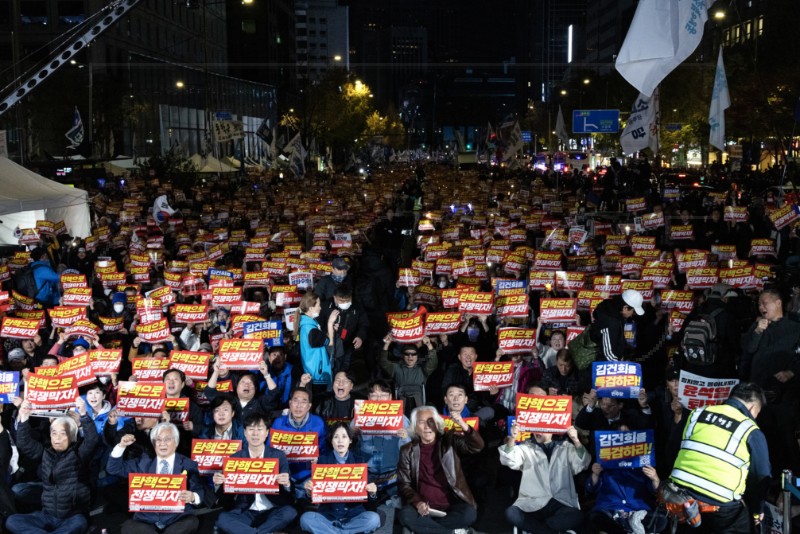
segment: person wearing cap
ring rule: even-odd
[[[79,247],[74,255],[70,253],[68,261],[68,267],[78,272],[87,276],[91,274],[93,266],[93,259],[84,247]]]
[[[18,372],[26,368],[31,368],[31,362],[26,352],[21,348],[18,347],[13,349],[9,352],[7,357],[9,370]]]
[[[352,287],[352,277],[348,276],[350,269],[350,265],[344,258],[336,257],[331,261],[332,272],[320,278],[319,282],[314,287],[314,291],[319,297],[322,303],[332,299],[336,290],[340,285],[345,284]]]
[[[680,370],[676,367],[671,365],[667,367],[663,385],[658,386],[647,393],[648,403],[652,410],[652,420],[655,433],[655,442],[659,444],[655,449],[657,471],[662,478],[666,478],[670,473],[680,446],[681,436],[689,411],[680,404],[678,393]]]
[[[628,289],[620,295],[615,295],[601,302],[594,311],[594,323],[590,330],[590,336],[599,348],[598,360],[615,361],[623,360],[629,349],[624,336],[624,322],[633,317],[634,313],[640,316],[644,315],[643,300],[642,294],[636,290]]]

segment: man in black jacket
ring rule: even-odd
[[[91,474],[89,464],[99,440],[94,422],[88,415],[85,402],[79,397],[75,403],[85,438],[81,444],[77,444],[78,426],[71,417],[58,417],[50,424],[50,447],[46,448],[30,435],[30,425],[31,405],[25,400],[20,407],[19,422],[17,433],[17,446],[22,455],[39,462],[38,475],[43,484],[42,510],[28,514],[11,515],[6,524],[6,529],[15,534],[58,531],[67,534],[82,534],[88,526],[87,517],[88,508],[91,500],[89,478]]]
[[[331,311],[339,310],[338,319],[333,323],[334,330],[332,372],[349,371],[354,352],[360,350],[367,337],[367,332],[369,324],[366,314],[358,303],[353,302],[352,288],[346,285],[340,285],[335,291],[332,300],[322,303],[318,324],[327,324]]]
[[[236,534],[247,531],[274,532],[285,530],[297,515],[297,510],[292,506],[293,494],[289,471],[289,465],[285,454],[281,451],[265,445],[269,434],[271,421],[269,417],[255,412],[244,421],[246,442],[244,448],[234,454],[234,458],[274,458],[279,460],[277,481],[279,485],[278,495],[256,494],[244,494],[236,495],[234,508],[230,511],[222,512],[217,521],[217,528],[227,534]],[[224,476],[217,472],[214,476],[214,483],[220,492],[224,483]]]
[[[633,314],[644,315],[642,294],[636,290],[630,289],[625,291],[620,295],[616,295],[601,302],[594,311],[594,322],[590,331],[590,338],[599,346],[599,353],[597,359],[601,361],[623,361],[627,346],[624,336],[624,321],[631,318]]]

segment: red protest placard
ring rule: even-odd
[[[70,376],[74,378],[74,387],[80,387],[90,384],[96,381],[96,377],[91,364],[88,353],[84,353],[67,359],[58,365],[58,376]]]
[[[652,299],[654,295],[654,285],[652,280],[622,280],[622,288],[623,292],[629,289],[632,289],[640,292],[645,301]]]
[[[240,458],[228,457],[223,460],[222,474],[225,478],[224,487],[224,493],[251,493],[274,494],[279,492],[277,477],[279,473],[279,460],[275,458]]]
[[[373,401],[358,399],[355,400],[353,426],[360,429],[363,434],[394,435],[399,430],[404,427],[403,418],[403,400],[381,401]]]
[[[408,287],[415,287],[421,284],[421,278],[420,273],[418,270],[411,268],[400,268],[399,271],[398,281],[398,285]]]
[[[498,342],[499,348],[503,350],[503,354],[524,354],[529,353],[536,345],[536,329],[514,328],[500,328],[498,331]]]
[[[74,377],[70,376],[63,377],[59,376],[53,377],[40,376],[34,373],[28,375],[26,398],[34,411],[45,411],[70,408],[74,406],[75,400],[78,396],[78,391],[75,385]]]
[[[418,312],[399,312],[397,313],[386,313],[387,320],[391,329],[391,333],[395,340],[401,343],[413,343],[422,340],[424,336],[423,319],[423,315]]]
[[[540,304],[540,319],[542,323],[563,322],[574,322],[576,312],[577,300],[569,298],[543,298]]]
[[[313,484],[312,493],[312,503],[316,504],[330,502],[359,502],[367,500],[367,464],[313,464],[311,478]]]
[[[319,457],[319,453],[318,434],[314,432],[293,432],[274,429],[270,433],[269,442],[270,446],[283,452],[286,456],[289,462],[299,462],[315,460]]]
[[[5,316],[2,320],[0,328],[0,337],[19,339],[30,339],[35,337],[38,332],[40,323],[35,319],[26,319],[10,317]]]
[[[668,310],[674,309],[688,315],[692,311],[694,303],[694,291],[672,290],[665,290],[661,292],[662,307]]]
[[[95,349],[87,352],[94,375],[107,375],[119,372],[121,361],[122,349]]]
[[[208,376],[208,370],[211,354],[203,352],[183,351],[177,351],[173,350],[170,355],[169,363],[169,367],[183,371],[186,377],[195,380],[205,380]]]
[[[446,309],[457,308],[459,307],[459,300],[461,293],[465,291],[462,289],[451,288],[449,289],[445,289],[441,291],[442,307]]]
[[[173,310],[173,315],[175,322],[184,324],[205,322],[208,317],[208,305],[180,304],[176,304]]]
[[[56,306],[47,310],[54,328],[65,328],[82,319],[86,319],[86,308],[82,307],[60,306]]]
[[[169,475],[161,474],[129,473],[129,512],[183,512],[186,504],[180,500],[180,494],[186,490],[186,475]]]
[[[222,471],[224,459],[232,455],[240,450],[242,446],[241,440],[221,440],[199,439],[192,439],[191,459],[198,464],[198,469],[200,474],[211,474],[215,472]]]
[[[68,306],[88,306],[92,300],[91,289],[87,288],[76,287],[66,290],[62,298],[63,305]]]
[[[518,393],[516,405],[516,422],[520,430],[529,432],[554,433],[564,433],[572,423],[572,396],[544,396],[530,395]]]
[[[179,425],[188,420],[190,406],[190,402],[189,398],[165,398],[164,410],[169,414],[171,422]]]
[[[170,363],[169,359],[164,358],[142,357],[131,358],[133,375],[141,382],[161,382],[164,373],[169,367]]]
[[[88,288],[86,276],[82,274],[61,274],[60,279],[61,279],[62,289],[65,291],[75,288]]]
[[[529,311],[528,300],[530,299],[526,293],[521,295],[510,295],[499,297],[498,296],[496,313],[498,318],[524,318],[528,317]]]
[[[118,393],[116,409],[119,415],[129,417],[152,417],[159,418],[164,410],[165,400],[165,386],[161,383],[144,383],[123,381],[118,383]]]
[[[494,292],[463,291],[459,296],[458,305],[458,312],[467,313],[480,316],[485,315],[491,315],[494,311]]]
[[[170,340],[172,335],[169,323],[165,317],[157,320],[141,324],[138,326],[136,331],[139,338],[146,343],[155,343],[164,342]]]
[[[475,391],[486,391],[493,387],[501,388],[513,385],[513,378],[514,374],[513,367],[513,362],[508,361],[506,362],[473,362],[473,386]]]
[[[425,335],[430,336],[442,334],[453,334],[457,332],[461,324],[462,316],[461,312],[436,312],[427,314],[425,326]]]
[[[220,363],[225,365],[232,370],[245,370],[258,369],[260,364],[263,359],[264,340],[242,339],[224,339],[220,342],[219,353]]]
[[[212,304],[215,306],[220,306],[231,305],[234,303],[242,300],[242,294],[243,288],[238,286],[236,287],[214,287],[212,290]]]

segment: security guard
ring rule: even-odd
[[[680,449],[671,474],[671,480],[684,489],[699,502],[703,522],[695,532],[709,532],[729,534],[750,534],[751,528],[748,512],[748,504],[753,514],[754,523],[758,525],[763,519],[762,507],[769,485],[771,473],[766,439],[754,421],[766,402],[763,390],[755,383],[740,383],[732,389],[729,397],[723,404],[696,409],[691,413],[684,430]],[[747,490],[747,505],[741,500],[746,488]]]

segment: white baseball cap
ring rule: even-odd
[[[644,315],[644,310],[642,306],[643,300],[643,296],[639,291],[632,289],[628,289],[622,293],[622,298],[625,303],[632,308],[633,308],[637,315]]]

